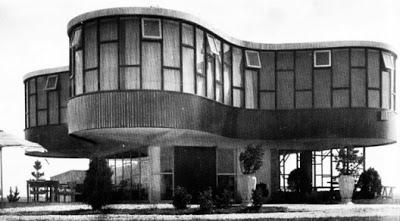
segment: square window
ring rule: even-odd
[[[156,19],[144,18],[142,20],[142,34],[143,38],[154,39],[161,39],[162,37],[161,25],[161,21],[160,19]]]
[[[57,89],[58,77],[57,75],[52,75],[54,76],[48,76],[47,79],[46,83],[45,90],[53,90]]]
[[[247,67],[252,68],[261,68],[261,64],[259,54],[257,51],[253,51],[247,50],[245,51],[246,57],[246,63]]]
[[[331,65],[331,51],[329,50],[321,50],[319,51],[314,51],[314,67],[330,67]]]
[[[393,57],[390,53],[386,52],[382,52],[382,56],[384,63],[383,61],[385,68],[391,69],[394,69],[394,61]]]
[[[215,41],[214,37],[208,34],[207,35],[207,40],[209,47],[211,53],[217,55],[219,55],[219,51]]]
[[[82,39],[81,31],[80,27],[79,29],[76,29],[73,34],[71,43],[71,47],[76,48],[82,47],[81,46],[81,41],[82,43],[81,37]]]

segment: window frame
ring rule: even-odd
[[[45,91],[56,90],[58,85],[58,75],[49,75],[51,76],[47,76],[45,88],[44,89]],[[49,85],[49,81],[51,80],[48,80],[53,78],[55,78],[55,82],[54,86],[50,87]]]
[[[314,68],[318,68],[331,67],[332,65],[332,55],[331,50],[316,50],[314,51],[313,52],[313,64]],[[328,62],[329,60],[328,64],[317,64],[317,54],[320,53],[328,53]]]
[[[141,21],[142,34],[142,38],[147,39],[155,39],[157,40],[162,39],[162,26],[161,19],[157,18],[142,18]],[[144,26],[145,21],[157,21],[158,23],[159,35],[157,36],[151,36],[145,34],[145,24]]]
[[[387,69],[394,70],[394,66],[395,60],[394,62],[394,57],[391,53],[384,51],[382,51],[381,54],[383,62],[384,67]]]
[[[215,37],[214,37],[208,33],[207,34],[207,40],[210,50],[211,53],[215,55],[219,56],[219,52],[220,53],[217,46],[215,42]]]
[[[72,35],[71,43],[71,47],[74,48],[80,48],[82,45],[82,28],[80,27],[76,29],[75,29]]]
[[[261,68],[261,64],[260,55],[258,51],[252,50],[245,50],[246,66],[248,68],[255,68],[259,69]],[[257,56],[258,65],[256,65],[250,64],[249,53],[255,53]]]

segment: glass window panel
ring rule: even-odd
[[[140,20],[137,18],[124,18],[120,20],[121,24],[120,41],[120,64],[125,65],[139,65],[140,61],[140,30],[139,32],[140,26]]]
[[[29,94],[37,93],[36,92],[36,79],[30,79],[29,82]]]
[[[389,109],[390,90],[390,73],[385,71],[383,71],[382,74],[382,89],[381,87],[382,93],[382,108],[387,109]]]
[[[383,63],[384,63],[385,68],[392,69],[394,69],[394,59],[393,57],[390,53],[386,52],[382,52]]]
[[[282,52],[277,52],[277,69],[280,70],[292,70],[294,67],[294,59],[293,52],[291,51],[280,51]]]
[[[201,76],[202,75],[197,75],[197,95],[204,96],[205,96],[206,92],[205,94],[206,89],[205,84],[205,77]]]
[[[100,21],[100,41],[104,41],[117,40],[118,36],[117,29],[117,20],[115,19],[105,19]]]
[[[275,92],[260,92],[260,109],[273,110],[275,109]]]
[[[98,85],[98,74],[97,70],[93,70],[91,71],[87,71],[85,74],[85,92],[90,92],[97,91]]]
[[[380,56],[379,51],[377,50],[368,49],[368,87],[380,88],[380,77],[379,75],[380,71],[380,60],[379,62]]]
[[[194,94],[194,74],[195,76],[194,69],[194,53],[193,49],[184,47],[182,49],[183,55],[182,59],[183,81],[183,92],[191,93]]]
[[[220,49],[221,49],[221,42],[219,40],[215,39],[215,44],[218,49],[219,53],[219,54],[215,56],[215,66],[216,64],[215,71],[216,71],[215,75],[216,81],[223,83],[222,82],[222,62],[221,57],[222,59],[222,53]]]
[[[294,73],[290,71],[280,71],[282,72],[277,72],[277,101],[277,109],[293,109],[294,107]]]
[[[214,37],[209,34],[207,34],[207,53],[212,54],[218,55],[220,50],[215,43],[214,38]]]
[[[38,126],[45,125],[47,125],[47,110],[38,110]]]
[[[222,84],[216,84],[216,101],[221,102],[222,104],[223,100],[223,93]]]
[[[180,91],[180,71],[178,70],[164,69],[164,90],[171,91]]]
[[[143,18],[142,21],[142,33],[144,38],[156,39],[160,39],[162,38],[161,31],[161,20],[159,19]]]
[[[70,83],[69,82],[69,74],[65,73],[63,74],[59,74],[59,78],[60,84],[59,83],[60,91],[60,103],[62,107],[66,107],[67,105],[67,101],[69,97],[70,88],[69,87]]]
[[[196,29],[196,51],[197,73],[205,75],[205,69],[204,64],[205,66],[204,57],[205,50],[204,47],[204,33],[202,30],[198,29]]]
[[[48,97],[49,95],[49,124],[58,124],[59,114],[59,107],[58,92],[56,91],[50,91]]]
[[[85,25],[85,39],[84,37],[85,45],[84,51],[85,53],[85,69],[97,67],[97,23],[95,22],[90,22]]]
[[[214,67],[215,63],[214,57],[208,56],[207,56],[207,97],[211,99],[214,99],[214,69],[215,71]]]
[[[161,191],[160,189],[161,195],[161,200],[171,200],[172,198],[173,188],[172,179],[172,175],[167,175],[163,174],[165,175],[161,175]]]
[[[163,36],[164,34],[163,41],[163,61],[165,66],[176,67],[180,67],[180,53],[179,32],[179,23],[174,21],[167,20],[163,20]]]
[[[354,107],[366,107],[366,76],[365,69],[352,69],[351,72],[351,106]]]
[[[331,105],[331,92],[330,94],[331,88],[331,81],[330,70],[324,69],[318,69],[314,71],[314,107],[317,108],[329,108]]]
[[[56,90],[58,85],[58,75],[52,75],[47,77],[46,82],[45,90]]]
[[[38,97],[37,103],[38,101],[38,109],[43,109],[47,108],[47,91],[45,90],[46,80],[47,80],[45,76],[44,76],[37,78],[37,85],[38,89],[37,93]]]
[[[81,35],[82,31],[81,28],[77,28],[76,30],[75,28],[74,34],[73,32],[71,43],[71,47],[76,48],[82,47],[81,46],[81,41],[82,43],[81,39],[82,39]]]
[[[124,68],[120,68],[121,86],[121,87],[125,87],[122,89],[140,89],[140,68],[138,67],[122,67]]]
[[[310,91],[297,91],[296,94],[296,108],[299,109],[312,108],[312,92]]]
[[[119,185],[120,185],[121,182],[123,178],[122,175],[122,160],[120,159],[116,159],[116,184]]]
[[[140,163],[139,159],[132,159],[132,174],[135,175],[140,175]]]
[[[161,88],[161,47],[159,43],[151,42],[143,42],[142,45],[142,77],[143,89],[156,89],[160,90]]]
[[[375,108],[379,108],[380,106],[380,94],[379,90],[368,90],[368,107]]]
[[[36,95],[31,95],[29,98],[29,118],[30,126],[32,127],[36,126]]]
[[[229,44],[224,43],[223,46],[223,51],[224,63],[228,65],[231,64],[232,57],[232,53],[231,48]]]
[[[173,171],[173,149],[174,151],[173,147],[161,147],[160,150],[160,172],[163,173],[172,173]]]
[[[233,106],[236,107],[243,107],[243,91],[240,89],[238,89],[234,88],[233,91]]]
[[[275,90],[275,53],[273,52],[261,52],[260,55],[261,60],[260,79],[260,90]]]
[[[246,102],[245,107],[247,108],[256,109],[258,105],[258,87],[257,76],[257,72],[255,71],[246,70],[245,73],[245,104]]]
[[[351,65],[354,67],[364,67],[365,65],[365,49],[361,49],[357,48],[359,49],[351,49]]]
[[[314,51],[314,67],[330,67],[331,65],[331,51],[329,50],[321,50],[319,51]]]
[[[108,165],[112,172],[112,176],[111,178],[112,184],[116,185],[115,184],[115,163],[114,159],[110,158],[109,160],[108,158]]]
[[[235,168],[234,161],[234,150],[232,149],[217,149],[217,154],[218,158],[217,159],[217,163],[218,173],[234,173],[235,170],[233,169]]]
[[[60,110],[60,123],[67,123],[67,109],[66,107],[62,107]]]
[[[247,50],[245,51],[246,59],[246,63],[247,67],[254,68],[260,68],[261,66],[261,64],[259,54],[257,51],[253,51]]]
[[[347,49],[338,49],[332,51],[332,57],[333,55],[332,64],[332,70],[333,74],[332,81],[333,87],[349,87],[349,78],[350,74],[349,65],[349,50]]]
[[[78,95],[83,93],[83,72],[82,67],[83,69],[82,56],[82,51],[76,51],[75,54],[75,92]]]
[[[232,94],[231,87],[231,66],[228,64],[224,64],[224,103],[228,105],[231,105],[231,98]]]
[[[118,60],[117,62],[118,57],[117,53],[118,53],[117,43],[109,43],[105,44],[100,45],[100,90],[113,90],[118,89]]]
[[[232,52],[233,54],[233,86],[240,87],[242,87],[242,76],[243,72],[242,65],[242,50],[238,48],[234,47]]]
[[[295,72],[296,78],[296,89],[300,90],[305,89],[311,89],[312,87],[312,52],[310,51],[297,51],[296,54],[295,70],[297,71]]]
[[[333,90],[332,94],[333,98],[333,107],[337,108],[340,107],[349,107],[350,105],[349,93],[349,89],[341,89],[339,90]]]
[[[182,23],[182,43],[188,45],[193,46],[193,26],[188,24]]]

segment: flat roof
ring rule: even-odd
[[[49,75],[62,72],[69,72],[69,66],[60,66],[62,67],[57,67],[44,69],[38,70],[31,72],[28,73],[23,76],[23,81],[24,81],[29,78],[35,77],[36,76]]]
[[[236,45],[251,49],[260,50],[285,50],[308,49],[328,48],[345,47],[368,47],[385,49],[393,52],[395,51],[393,47],[385,43],[370,41],[335,41],[317,42],[295,43],[269,44],[246,41],[237,39],[225,34],[221,31],[204,21],[190,14],[184,12],[168,9],[152,7],[121,7],[117,8],[111,8],[92,11],[79,15],[70,20],[67,26],[67,32],[71,32],[71,28],[88,20],[101,17],[114,16],[139,15],[143,15],[167,17],[179,19],[198,24],[209,30],[229,42]]]

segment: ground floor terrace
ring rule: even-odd
[[[240,202],[246,188],[245,179],[240,167],[239,156],[246,146],[241,147],[195,146],[153,146],[134,148],[116,153],[110,154],[105,156],[113,173],[112,178],[114,189],[120,195],[121,200],[151,202],[166,202],[170,201],[177,186],[185,187],[195,200],[200,191],[206,190],[210,187],[215,191],[228,190],[236,201]],[[288,176],[291,171],[300,167],[304,169],[312,182],[313,191],[325,191],[333,193],[338,190],[336,163],[336,158],[339,149],[300,150],[281,150],[273,149],[264,146],[263,166],[256,172],[257,184],[264,184],[269,193],[265,198],[270,199],[279,192],[289,192],[288,185]],[[357,147],[358,154],[365,157],[365,147]],[[365,168],[365,161],[360,167],[362,172]]]

